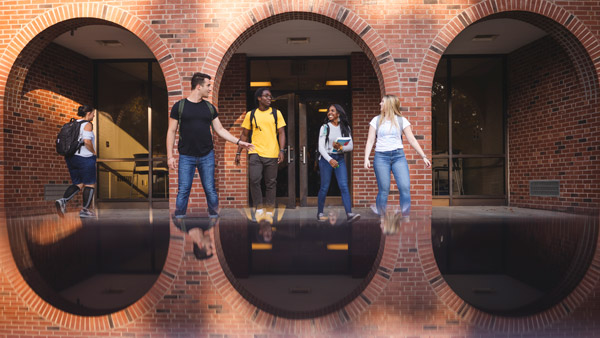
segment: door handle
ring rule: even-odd
[[[306,146],[303,146],[302,149],[302,164],[306,164]]]
[[[287,154],[288,160],[288,164],[292,162],[293,162],[294,158],[293,153],[292,155],[293,149],[294,148],[288,145],[287,148]]]

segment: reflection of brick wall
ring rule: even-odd
[[[574,65],[564,50],[551,37],[546,37],[520,49],[509,55],[508,62],[508,101],[509,168],[510,198],[510,205],[515,206],[569,211],[574,212],[589,212],[597,209],[600,205],[600,159],[598,155],[598,128],[597,107],[586,100],[583,88],[577,76]],[[560,180],[560,197],[535,197],[529,195],[529,180]]]
[[[5,139],[7,173],[6,178],[6,208],[9,213],[28,214],[37,214],[52,211],[54,207],[53,202],[44,201],[44,184],[70,184],[70,178],[63,158],[56,153],[54,142],[61,125],[76,115],[77,107],[82,104],[92,105],[92,73],[93,69],[91,60],[81,55],[55,44],[50,44],[37,58],[27,74],[22,94],[17,102],[8,101],[9,108],[5,113],[4,132],[12,137]],[[80,196],[69,204],[80,206]]]

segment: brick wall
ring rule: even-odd
[[[545,37],[510,54],[508,58],[508,134],[510,205],[522,207],[580,212],[596,212],[600,204],[600,159],[598,155],[600,140],[598,109],[597,103],[586,99],[582,85],[572,62],[563,48],[551,37]],[[536,197],[529,194],[529,180],[560,180],[560,197]]]
[[[6,173],[5,182],[6,210],[13,214],[37,214],[46,213],[54,210],[53,202],[44,201],[44,186],[50,184],[71,184],[70,177],[63,157],[56,153],[54,141],[60,127],[72,117],[76,117],[76,112],[79,105],[92,103],[93,66],[91,60],[56,44],[50,44],[37,57],[27,73],[21,94],[16,101],[9,101],[9,106],[4,116],[5,152]],[[81,205],[81,200],[79,196],[68,205]],[[32,51],[26,50],[23,55]]]
[[[377,78],[372,66],[364,53],[351,53],[351,60],[352,112],[352,128],[354,144],[353,158],[353,178],[352,182],[353,186],[352,193],[353,205],[356,207],[367,207],[375,203],[377,192],[377,184],[374,171],[364,169],[364,151],[369,129],[369,122],[380,112],[381,91],[378,83]],[[398,191],[395,189],[390,189],[390,193],[388,201],[390,205],[397,204],[399,200]],[[374,147],[371,153],[371,166],[373,160],[374,152]]]
[[[241,125],[245,116],[247,105],[246,97],[247,77],[246,54],[235,54],[230,60],[222,79],[222,83],[219,93],[219,118],[223,126],[235,137],[240,137],[242,130]],[[234,164],[237,146],[217,136],[215,145],[219,170],[217,174],[217,180],[220,208],[242,207],[248,205],[248,181],[247,177],[246,152],[242,152],[240,166]]]

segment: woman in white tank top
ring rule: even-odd
[[[95,115],[94,108],[85,105],[78,108],[78,116],[82,117],[77,121],[81,122],[79,138],[83,143],[78,151],[72,157],[64,157],[72,180],[72,185],[67,188],[62,198],[55,201],[56,208],[59,215],[63,217],[66,212],[66,205],[79,191],[83,190],[83,197],[82,208],[80,212],[80,217],[95,217],[95,213],[90,208],[94,195],[96,180],[96,154],[92,121]]]

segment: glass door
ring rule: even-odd
[[[283,162],[279,164],[277,179],[277,204],[284,205],[288,208],[296,208],[296,124],[295,119],[297,106],[296,95],[292,93],[289,94],[281,95],[275,98],[272,103],[272,107],[281,111],[286,123],[285,129],[286,139],[286,149]]]

